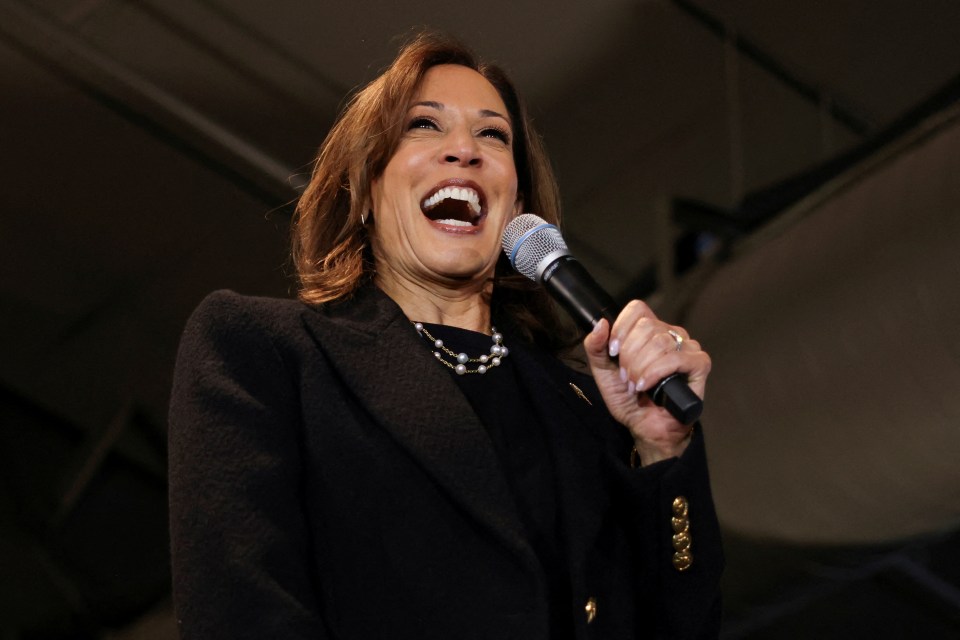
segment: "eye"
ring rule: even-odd
[[[427,129],[438,130],[439,128],[438,124],[431,118],[424,116],[417,116],[412,118],[407,127],[408,130],[419,129]]]
[[[481,130],[480,135],[483,137],[495,138],[506,145],[510,145],[510,133],[506,129],[498,127],[487,127]]]

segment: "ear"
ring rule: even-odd
[[[518,194],[514,207],[513,214],[511,218],[511,221],[519,215],[524,212],[524,200],[522,194]]]
[[[361,209],[361,225],[365,225],[370,223],[373,217],[374,209],[373,210],[374,191],[377,187],[376,180],[371,181],[370,192],[364,200]]]

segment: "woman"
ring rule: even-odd
[[[565,333],[543,293],[510,271],[498,247],[505,224],[528,209],[555,223],[559,202],[548,162],[509,82],[497,68],[477,63],[467,50],[438,36],[422,35],[403,49],[390,68],[353,98],[324,142],[297,212],[293,254],[302,285],[301,302],[243,297],[228,291],[209,295],[190,319],[181,344],[170,412],[170,490],[175,604],[183,638],[606,638],[715,636],[720,625],[717,588],[722,560],[700,434],[653,405],[639,392],[670,373],[681,371],[702,397],[711,360],[681,328],[667,326],[639,301],[629,304],[611,328],[604,321],[583,341],[593,378],[573,372],[554,357]]]

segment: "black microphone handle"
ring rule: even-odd
[[[547,267],[541,277],[541,282],[549,292],[573,318],[584,332],[590,332],[602,318],[606,318],[611,328],[618,314],[614,312],[615,303],[608,293],[593,279],[583,265],[571,256],[563,256]],[[693,424],[702,414],[703,402],[689,387],[683,374],[675,373],[665,378],[650,388],[646,392],[656,405],[664,407],[681,423],[687,425]]]

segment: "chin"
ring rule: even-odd
[[[432,271],[444,278],[460,282],[478,282],[487,280],[492,278],[494,271],[493,264],[483,261],[467,261],[460,259],[459,260],[443,261],[439,261],[430,266]]]
[[[496,262],[496,255],[487,247],[472,247],[460,246],[452,247],[447,245],[442,247],[436,247],[429,256],[424,256],[423,264],[433,271],[440,273],[458,274],[462,277],[472,275],[479,275],[487,271],[491,272]]]

